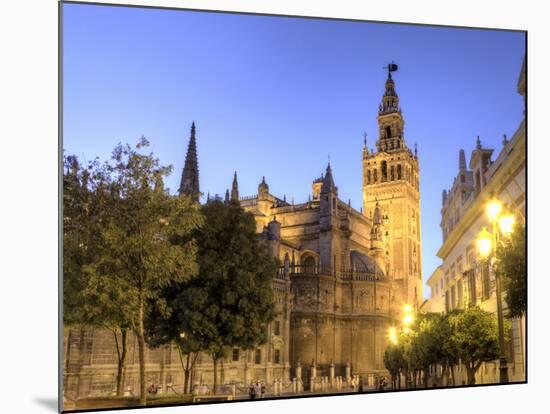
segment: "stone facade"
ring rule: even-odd
[[[258,233],[269,245],[274,255],[280,259],[281,269],[273,279],[276,303],[277,317],[268,327],[268,342],[253,350],[231,350],[221,364],[220,384],[234,383],[243,388],[254,379],[264,380],[268,385],[279,379],[287,383],[294,378],[306,390],[326,376],[332,383],[340,376],[350,381],[352,375],[362,375],[368,379],[385,371],[383,360],[387,328],[394,323],[404,303],[416,304],[421,294],[421,260],[418,157],[407,148],[403,134],[404,123],[390,72],[378,117],[380,132],[376,153],[363,148],[363,209],[359,212],[340,199],[330,163],[321,177],[312,181],[312,191],[307,202],[294,204],[273,195],[264,177],[255,195],[240,197],[236,172],[225,200],[238,200],[244,209],[254,215]],[[73,398],[113,392],[116,375],[116,359],[113,334],[106,330],[67,330],[65,337],[65,395]],[[167,346],[159,349],[147,351],[148,381],[159,384],[162,390],[181,389],[183,374],[178,354],[173,347]],[[195,197],[199,192],[197,157],[194,123],[179,193]],[[127,391],[136,393],[138,389],[138,364],[134,337],[130,341],[126,380]],[[210,357],[201,354],[190,384],[212,384],[213,369]]]
[[[510,139],[504,134],[501,150],[493,160],[494,150],[483,146],[479,136],[467,164],[464,150],[459,150],[458,163],[458,172],[450,189],[443,191],[441,215],[441,223],[443,243],[437,254],[442,260],[442,265],[435,271],[427,282],[431,289],[431,296],[421,308],[428,311],[449,311],[463,308],[471,304],[479,305],[487,311],[496,313],[496,291],[494,274],[489,269],[486,261],[479,260],[475,246],[475,241],[482,227],[490,227],[485,210],[486,202],[494,195],[514,211],[519,221],[525,221],[526,205],[526,140],[525,118]],[[525,319],[512,319],[512,332],[507,351],[510,381],[523,381],[525,377]],[[485,363],[478,373],[477,382],[499,382],[498,361],[492,363]],[[518,93],[525,98],[525,62],[518,81]],[[503,306],[507,306],[504,299]]]

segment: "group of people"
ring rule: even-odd
[[[265,395],[266,391],[266,387],[264,383],[258,380],[254,381],[250,384],[249,389],[249,393],[250,399],[254,399],[263,398]]]

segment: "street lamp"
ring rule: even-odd
[[[476,242],[479,254],[482,258],[487,260],[492,267],[493,272],[495,276],[496,290],[497,313],[499,342],[499,361],[500,383],[509,383],[507,361],[505,353],[504,326],[504,321],[502,305],[502,294],[501,279],[496,267],[496,251],[499,241],[500,236],[509,237],[513,231],[515,221],[515,217],[511,214],[507,212],[501,214],[504,208],[501,202],[497,198],[492,197],[486,206],[487,215],[492,227],[492,234],[484,226],[479,234]]]

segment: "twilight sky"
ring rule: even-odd
[[[161,162],[175,167],[166,184],[174,193],[178,186],[186,152],[191,122],[196,121],[201,191],[222,195],[231,184],[234,169],[238,172],[240,195],[254,195],[263,174],[273,194],[302,203],[311,191],[311,182],[324,171],[329,155],[340,198],[351,202],[357,210],[361,207],[361,153],[364,131],[369,135],[369,148],[374,148],[377,137],[376,115],[387,73],[381,68],[393,60],[400,66],[394,78],[405,120],[405,140],[411,149],[418,143],[420,164],[423,276],[426,281],[440,262],[435,255],[442,242],[440,227],[441,190],[450,187],[457,171],[459,148],[465,149],[468,160],[478,134],[484,145],[500,151],[503,132],[512,136],[522,119],[523,103],[515,89],[525,50],[525,33],[341,21],[72,4],[64,4],[63,48],[63,146],[67,153],[77,155],[83,160],[106,159],[117,142],[136,143],[141,134],[147,137]],[[429,288],[424,287],[424,296],[429,296]]]

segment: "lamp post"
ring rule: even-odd
[[[486,227],[483,227],[477,239],[477,245],[480,256],[486,259],[490,265],[495,276],[496,292],[497,312],[499,343],[499,365],[500,383],[509,383],[507,361],[505,353],[504,324],[504,320],[502,304],[502,293],[501,278],[498,272],[496,260],[496,250],[501,236],[508,237],[512,233],[515,222],[514,215],[507,213],[501,214],[503,210],[502,203],[497,199],[493,197],[487,204],[487,215],[491,225],[492,233],[489,233]]]

